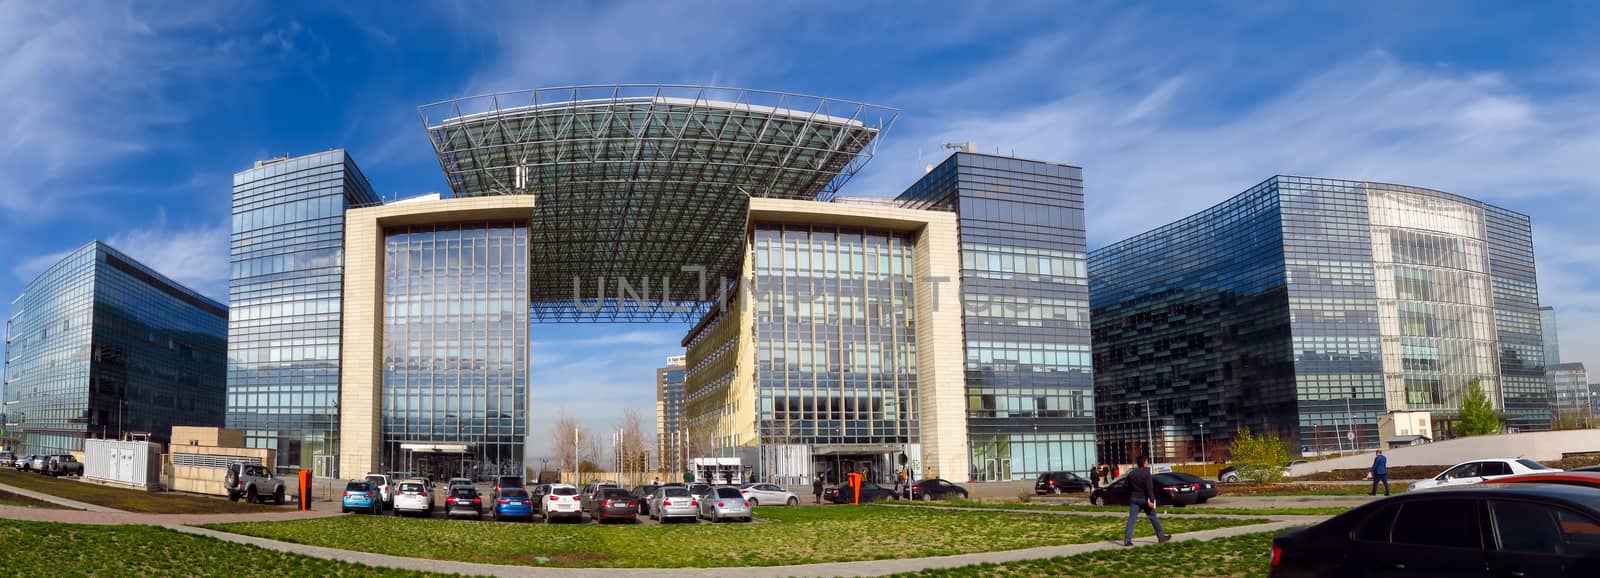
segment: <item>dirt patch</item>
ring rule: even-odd
[[[1403,479],[1416,479],[1431,478],[1454,464],[1447,465],[1427,465],[1389,466],[1389,476],[1390,480]],[[1363,480],[1369,472],[1367,468],[1359,469],[1343,469],[1298,476],[1291,479],[1297,481],[1356,481]]]

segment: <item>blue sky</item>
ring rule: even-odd
[[[811,93],[896,107],[904,111],[876,157],[845,191],[853,195],[893,195],[942,157],[941,142],[976,140],[982,148],[1085,166],[1090,245],[1105,244],[1204,208],[1277,173],[1390,181],[1451,191],[1533,215],[1543,302],[1558,308],[1564,360],[1600,362],[1600,245],[1591,231],[1600,200],[1600,62],[1595,59],[1600,9],[1586,5],[1455,2],[1328,3],[1112,3],[666,2],[580,3],[484,2],[295,4],[210,2],[77,4],[0,0],[0,296],[16,297],[27,280],[63,253],[99,237],[219,300],[226,294],[229,175],[264,157],[347,147],[383,194],[404,196],[446,188],[417,116],[417,105],[464,95],[566,84],[629,82],[704,83]],[[535,326],[534,403],[540,408],[563,405],[599,429],[610,428],[627,405],[653,417],[653,368],[676,349],[680,325]]]

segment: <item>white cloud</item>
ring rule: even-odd
[[[188,227],[169,227],[164,212],[147,226],[127,231],[106,239],[107,243],[173,280],[223,303],[228,303],[230,224],[226,222]]]

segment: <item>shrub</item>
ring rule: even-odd
[[[1275,483],[1283,480],[1285,476],[1284,466],[1289,459],[1289,452],[1286,444],[1277,436],[1269,433],[1257,435],[1252,433],[1247,427],[1240,427],[1231,443],[1231,452],[1233,463],[1241,478],[1261,483]]]

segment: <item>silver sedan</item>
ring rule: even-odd
[[[699,498],[699,516],[710,520],[715,523],[727,519],[739,519],[747,522],[752,520],[753,511],[750,505],[738,488],[731,486],[717,486],[708,491],[706,495]]]
[[[650,501],[649,512],[649,518],[663,522],[667,522],[673,518],[686,519],[691,523],[697,520],[697,499],[690,495],[688,488],[681,486],[665,486],[658,489]]]

